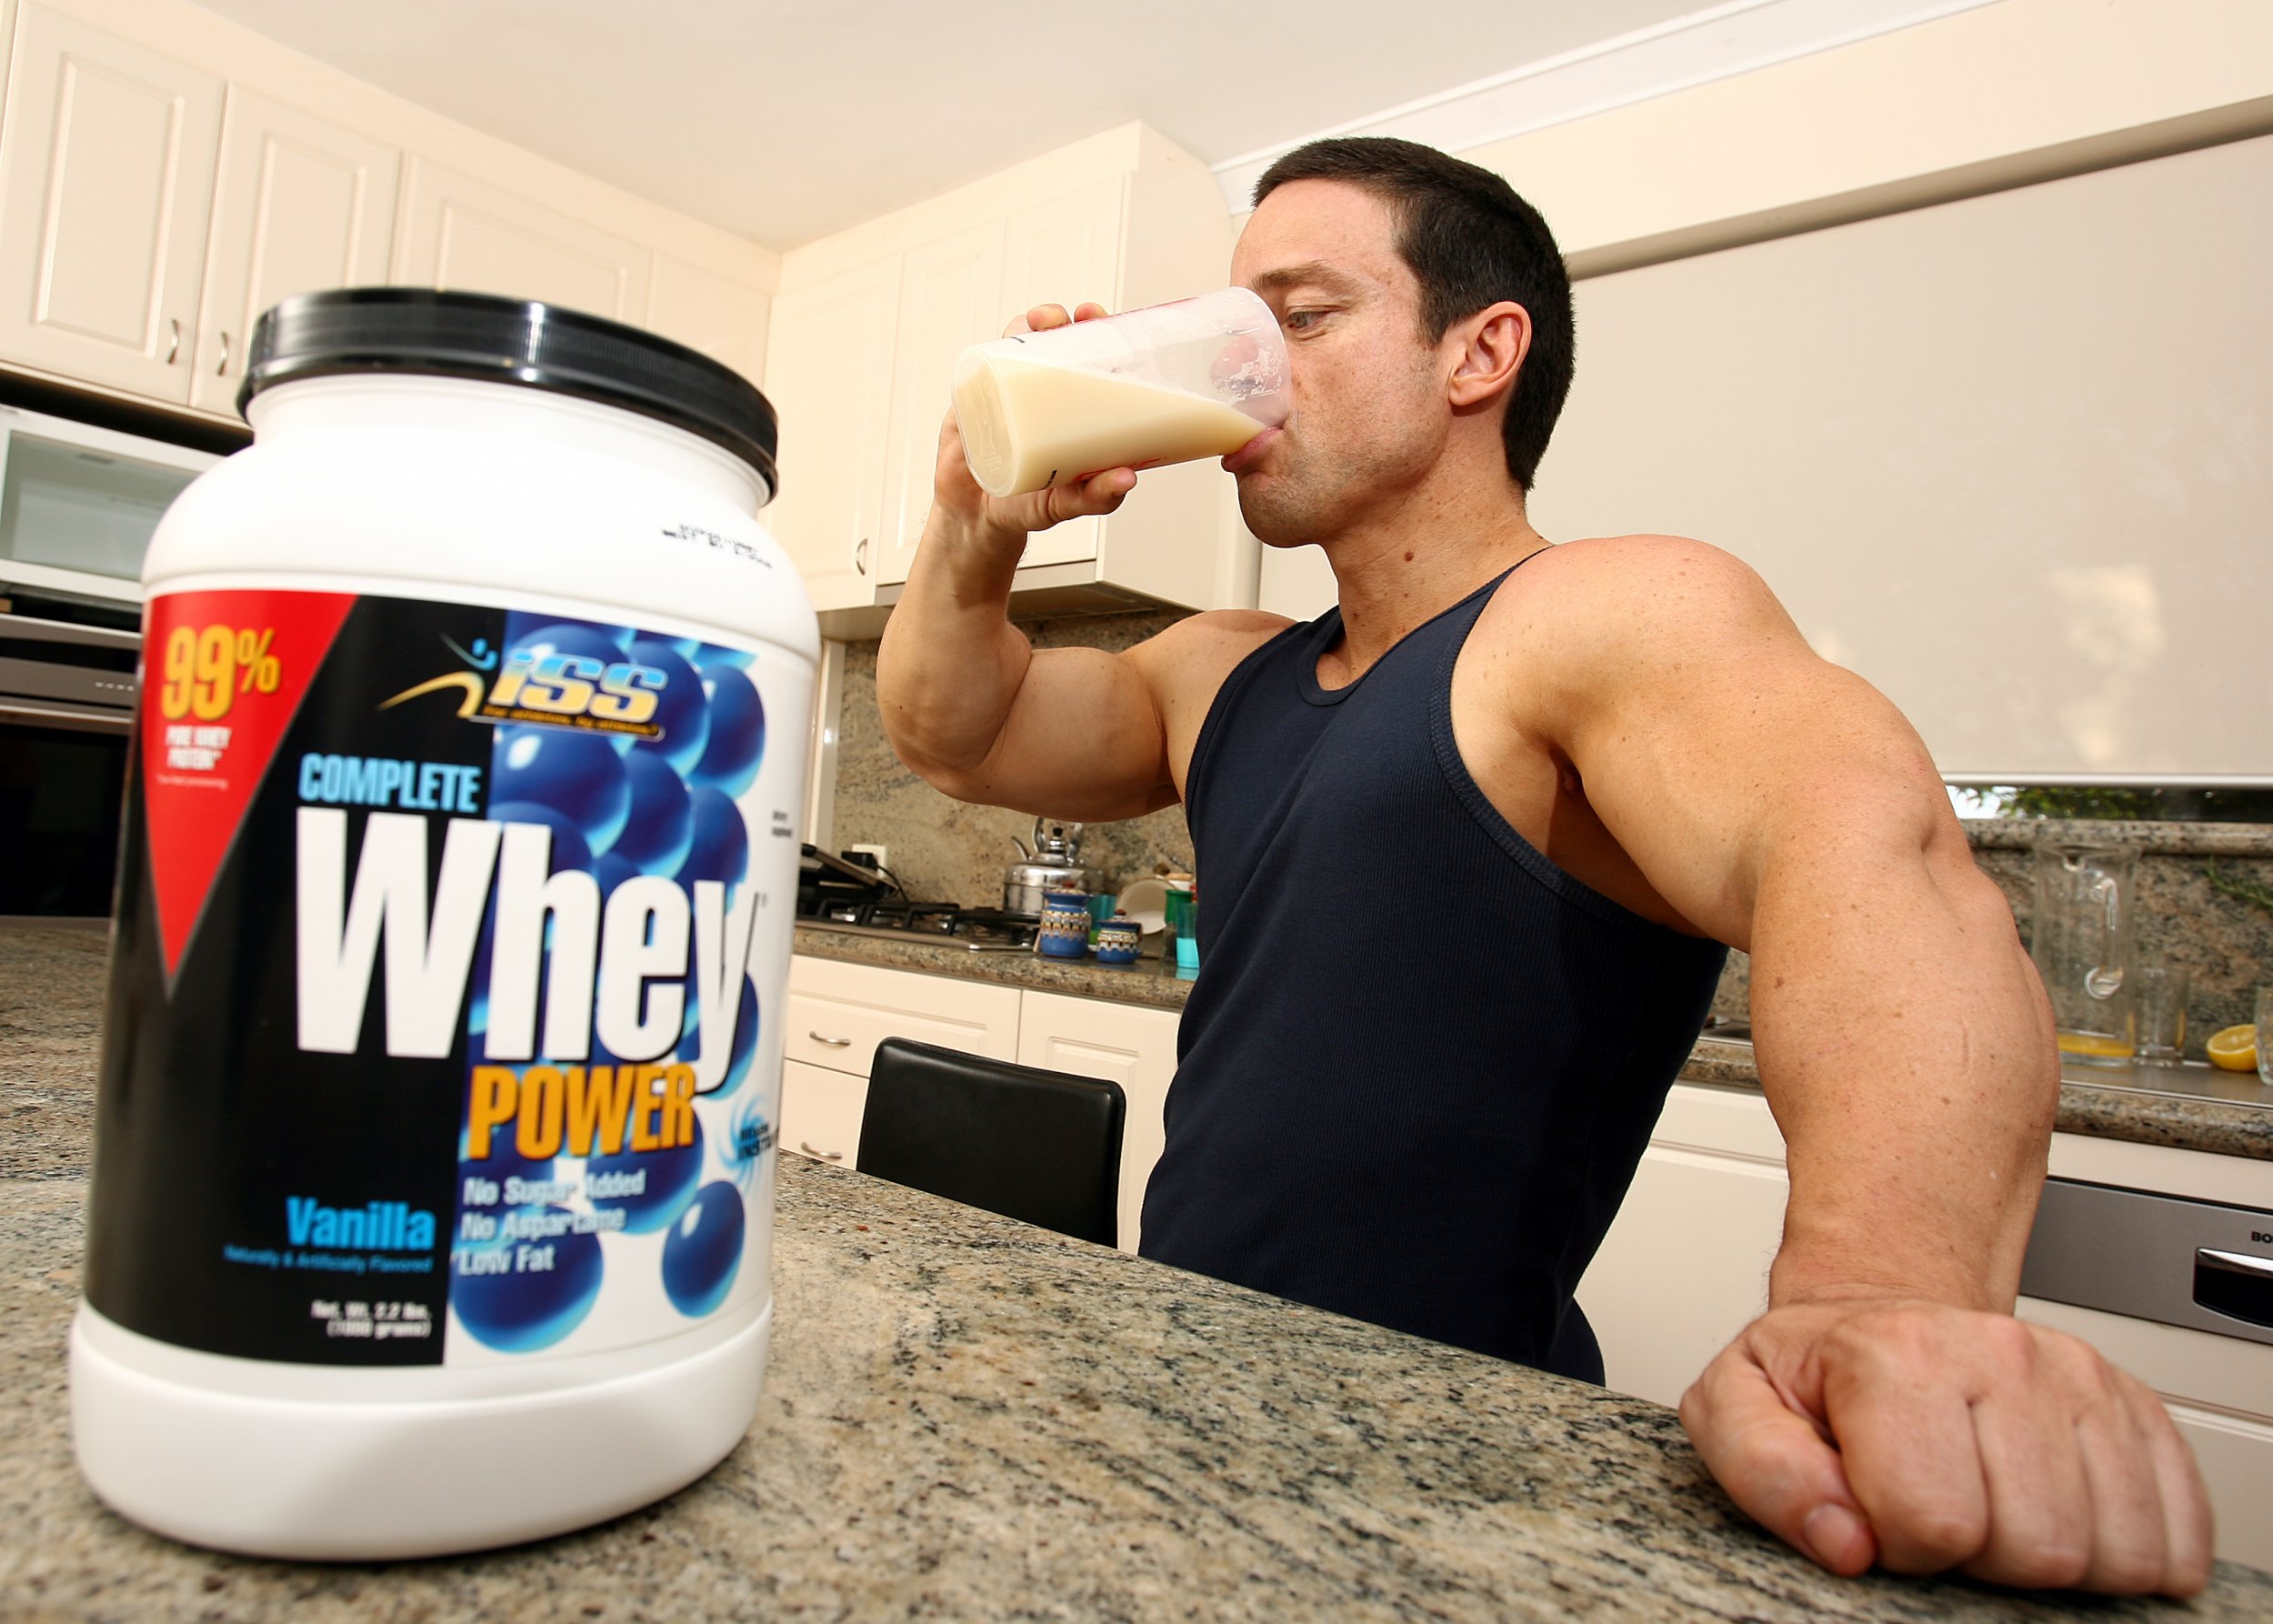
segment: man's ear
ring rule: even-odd
[[[1485,403],[1511,388],[1532,342],[1532,325],[1527,311],[1518,304],[1501,300],[1453,325],[1445,335],[1447,345],[1457,345],[1447,382],[1448,400],[1457,409]]]

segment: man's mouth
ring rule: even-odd
[[[1252,467],[1285,431],[1279,426],[1271,426],[1264,429],[1243,446],[1222,459],[1221,465],[1224,470],[1236,476]]]

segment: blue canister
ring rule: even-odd
[[[1137,956],[1141,927],[1128,916],[1116,915],[1099,926],[1095,948],[1095,957],[1100,964],[1126,965],[1134,963]]]
[[[1043,956],[1062,958],[1079,958],[1086,955],[1091,921],[1086,893],[1075,891],[1046,892],[1036,948]]]

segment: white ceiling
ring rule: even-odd
[[[207,8],[393,92],[570,166],[776,248],[792,246],[1137,117],[1212,165],[1707,8],[1699,0],[1313,0],[1282,7],[1208,0],[1153,0],[1144,8],[1012,0],[875,0],[866,5],[792,0],[393,0],[376,5],[333,0],[200,0]]]

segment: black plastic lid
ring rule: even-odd
[[[707,438],[747,463],[765,479],[769,494],[777,490],[776,414],[759,391],[740,376],[696,350],[636,328],[556,306],[468,293],[404,287],[365,287],[306,294],[285,299],[264,314],[255,327],[237,403],[240,414],[263,389],[316,376],[386,372],[478,379],[556,392],[639,413]]]

